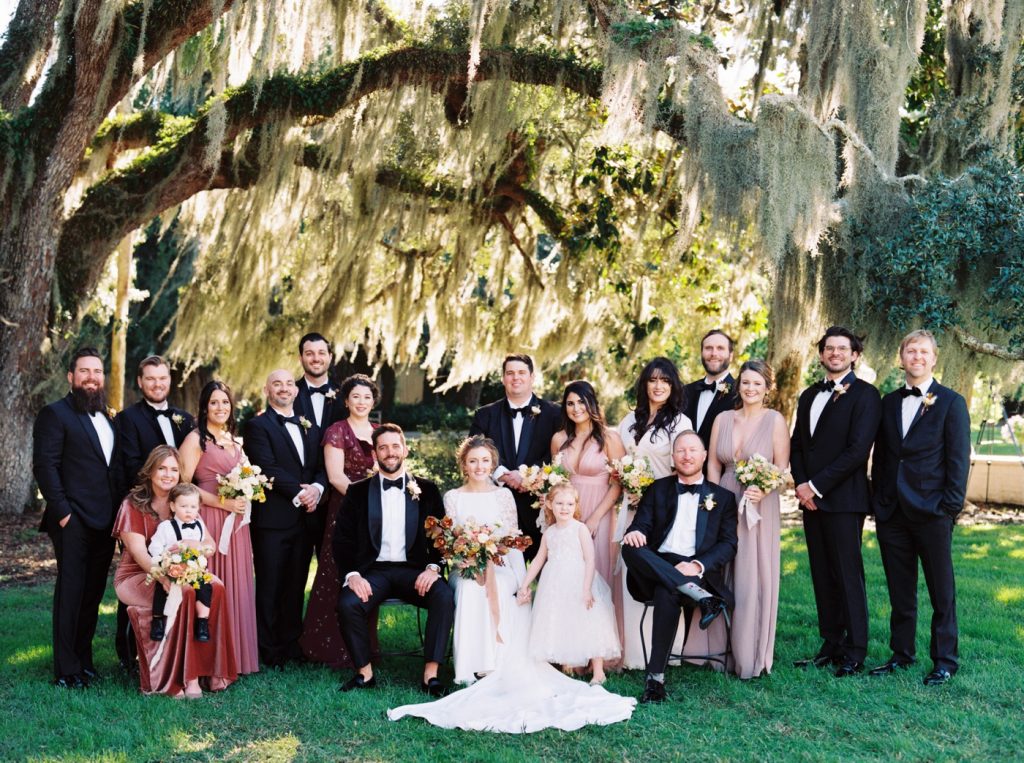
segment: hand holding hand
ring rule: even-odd
[[[815,501],[816,496],[807,481],[796,486],[795,491],[798,501],[801,505],[809,510],[818,510]]]
[[[518,589],[516,596],[517,601],[520,605],[524,605],[529,603],[531,599],[531,594],[529,588],[524,586]]]
[[[647,544],[646,536],[641,531],[633,531],[624,535],[622,542],[623,544],[637,548],[641,548]]]

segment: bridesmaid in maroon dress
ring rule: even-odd
[[[202,498],[201,515],[219,549],[209,560],[209,570],[223,581],[226,591],[228,616],[232,623],[237,666],[239,674],[257,673],[259,669],[256,626],[253,560],[246,501],[240,498],[227,499],[218,495],[218,476],[226,475],[245,457],[239,442],[234,436],[236,426],[233,402],[229,388],[223,382],[211,381],[201,390],[196,427],[181,444],[182,478],[198,485]]]
[[[347,412],[347,417],[330,426],[323,435],[324,458],[331,489],[318,565],[306,612],[300,644],[306,657],[311,660],[324,663],[336,670],[354,667],[349,656],[339,629],[336,609],[341,590],[341,584],[334,561],[332,544],[337,513],[350,484],[366,478],[375,469],[375,458],[371,442],[373,427],[368,416],[379,401],[379,389],[367,375],[357,374],[347,378],[341,385],[339,392]],[[377,653],[376,618],[374,614],[371,635],[373,651]]]
[[[151,452],[140,473],[141,479],[121,505],[112,533],[124,543],[125,548],[114,576],[114,587],[119,600],[125,603],[137,641],[141,691],[145,694],[164,694],[176,697],[199,698],[204,688],[209,691],[223,690],[237,679],[237,673],[231,623],[227,615],[224,585],[217,577],[212,578],[213,592],[209,620],[211,641],[197,642],[193,637],[195,610],[194,590],[187,586],[182,589],[183,598],[174,621],[168,628],[162,641],[156,642],[149,639],[153,597],[153,584],[146,585],[147,574],[153,563],[147,549],[158,523],[171,517],[168,500],[169,491],[180,481],[180,465],[177,452],[172,446],[160,445]]]

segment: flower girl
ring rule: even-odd
[[[591,663],[592,675],[591,684],[599,685],[605,682],[604,661],[617,659],[621,653],[609,586],[595,570],[595,553],[593,539],[586,525],[579,521],[579,496],[570,482],[553,487],[545,498],[549,525],[542,537],[539,550],[517,594],[520,604],[528,603],[530,599],[529,585],[542,570],[546,570],[538,584],[528,651],[533,658],[560,664],[564,667],[581,667]]]

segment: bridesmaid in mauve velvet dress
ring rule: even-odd
[[[305,656],[310,660],[323,663],[336,670],[353,667],[340,631],[336,609],[341,590],[341,584],[333,556],[333,538],[337,514],[349,485],[366,478],[375,468],[375,458],[370,438],[374,428],[368,416],[379,399],[379,390],[370,378],[360,373],[347,378],[338,390],[348,413],[347,417],[328,427],[323,436],[325,463],[331,487],[319,560],[303,624],[303,633],[299,642]],[[376,655],[379,651],[377,644],[376,615],[371,615],[371,652]]]
[[[218,495],[218,476],[226,475],[245,458],[241,445],[234,436],[235,422],[233,401],[229,390],[223,382],[212,381],[202,389],[196,427],[182,443],[183,478],[199,486],[202,498],[200,513],[219,549],[209,560],[209,570],[223,581],[226,592],[228,615],[232,622],[239,674],[256,673],[260,669],[256,629],[254,567],[249,524],[245,520],[246,502],[242,499],[225,499]],[[224,543],[225,527],[229,522],[227,544]],[[260,511],[258,502],[250,510]]]

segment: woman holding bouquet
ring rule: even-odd
[[[211,641],[201,642],[193,638],[195,611],[195,590],[188,586],[182,588],[182,599],[173,622],[167,629],[161,642],[149,639],[152,615],[153,585],[171,586],[166,580],[146,584],[147,575],[155,562],[148,553],[148,545],[160,522],[171,517],[168,494],[180,480],[180,465],[177,452],[172,446],[158,445],[150,454],[140,471],[140,480],[121,505],[112,533],[123,542],[125,548],[114,576],[114,586],[119,600],[126,604],[139,649],[140,688],[144,694],[163,694],[196,698],[202,695],[202,688],[215,692],[223,689],[238,679],[231,625],[226,608],[223,583],[215,576],[212,581],[213,591],[210,619]]]
[[[732,653],[735,673],[744,680],[772,671],[779,589],[780,529],[779,496],[776,490],[766,493],[756,486],[744,487],[736,476],[737,463],[759,455],[775,466],[779,473],[787,471],[789,465],[790,441],[785,421],[781,414],[766,407],[766,400],[773,386],[773,371],[763,360],[749,360],[741,366],[738,385],[739,398],[736,410],[720,414],[713,423],[708,456],[708,479],[735,493],[740,509],[738,527],[738,548],[734,563],[733,584],[736,602],[732,625]]]
[[[654,480],[669,476],[673,470],[671,450],[676,434],[694,427],[685,413],[686,401],[685,391],[678,369],[672,361],[664,357],[656,357],[646,364],[637,381],[635,388],[636,407],[619,424],[618,431],[627,451],[635,459],[647,459]],[[640,621],[644,606],[632,598],[625,586],[625,571],[621,564],[616,564],[615,580],[611,581],[616,612],[619,616],[620,636],[623,648],[622,668],[641,669],[646,668],[640,636]],[[624,492],[613,539],[618,544],[635,514],[635,505],[641,493]],[[673,646],[672,653],[682,653],[684,628],[680,627],[677,632],[679,643]],[[651,643],[651,618],[645,622],[647,644]],[[703,636],[708,632],[694,628]]]
[[[512,631],[510,627],[516,606],[515,595],[526,573],[522,551],[510,550],[501,566],[488,563],[486,572],[473,579],[465,578],[453,571],[448,580],[455,588],[454,658],[455,682],[469,684],[495,669],[501,645],[509,643]],[[463,487],[447,492],[444,496],[445,516],[451,518],[455,525],[487,525],[500,537],[518,534],[519,530],[515,500],[508,488],[494,486],[491,475],[499,462],[498,449],[490,439],[477,434],[462,441],[457,452],[457,460],[465,481]]]
[[[181,444],[182,478],[198,485],[202,497],[201,516],[218,548],[209,561],[209,570],[223,581],[226,593],[228,615],[233,629],[236,660],[239,674],[258,673],[259,663],[257,646],[253,562],[248,513],[251,509],[249,502],[241,497],[226,497],[220,494],[221,485],[218,477],[225,477],[237,466],[247,460],[235,435],[236,425],[233,400],[228,386],[221,381],[211,381],[205,385],[200,394],[197,426]]]
[[[376,463],[371,439],[374,426],[368,417],[380,398],[379,388],[371,379],[363,374],[354,374],[342,383],[339,393],[347,412],[347,417],[329,426],[323,435],[324,461],[331,488],[327,509],[324,536],[317,569],[306,612],[300,645],[307,659],[324,663],[337,670],[354,667],[340,631],[336,610],[341,584],[335,563],[332,546],[338,510],[350,484],[366,478],[373,471]],[[376,614],[371,614],[371,650],[377,653]]]

